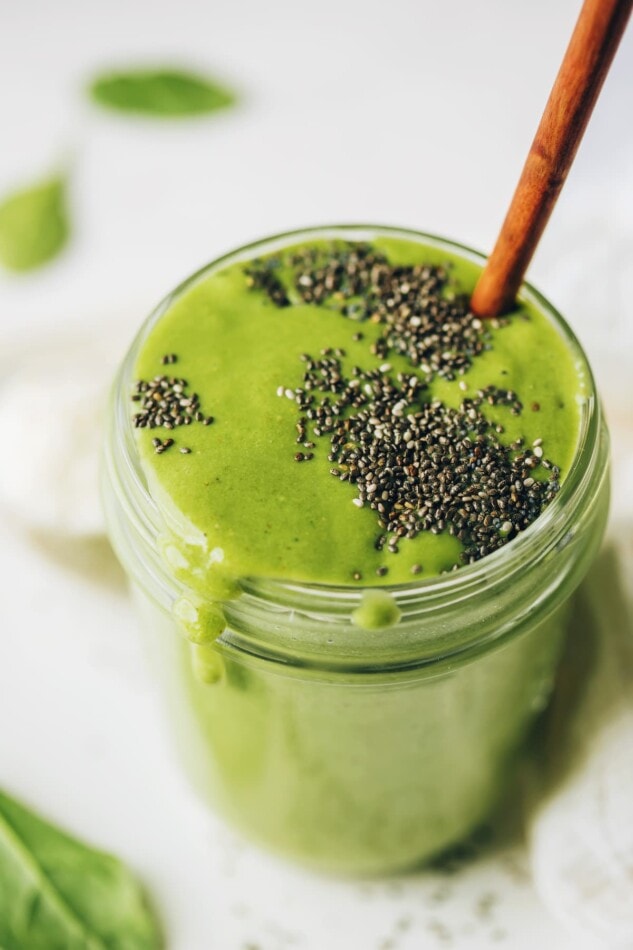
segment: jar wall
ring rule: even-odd
[[[159,675],[168,700],[166,705],[177,750],[198,792],[246,835],[264,845],[320,869],[350,873],[382,873],[414,866],[466,835],[486,818],[507,782],[519,748],[533,718],[546,702],[563,639],[567,609],[563,604],[545,621],[518,631],[509,641],[472,661],[434,675],[432,670],[371,675],[280,670],[276,664],[221,646],[224,672],[215,684],[203,683],[195,674],[190,647],[171,618],[137,589],[136,600],[152,652],[160,658]]]

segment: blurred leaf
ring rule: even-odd
[[[10,194],[0,204],[0,261],[10,270],[23,271],[39,267],[57,255],[66,243],[69,233],[69,225],[66,204],[66,184],[64,178],[56,177]]]
[[[132,875],[118,859],[88,847],[55,828],[0,791],[0,947],[4,950],[153,950],[163,945],[156,922],[146,905],[141,889]]]
[[[120,72],[110,72],[96,78],[90,86],[90,94],[97,103],[111,109],[157,117],[177,117],[203,115],[231,105],[235,102],[235,96],[229,91],[208,78],[175,69],[139,69]]]

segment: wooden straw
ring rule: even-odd
[[[480,276],[471,300],[472,311],[480,317],[492,317],[512,309],[520,285],[564,183],[633,7],[633,0],[585,0],[494,249]]]

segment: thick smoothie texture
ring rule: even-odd
[[[321,869],[371,874],[411,867],[456,842],[484,820],[500,797],[531,721],[547,699],[563,639],[568,599],[597,549],[606,516],[608,493],[604,477],[595,475],[590,505],[559,546],[545,545],[524,569],[517,558],[506,576],[500,561],[554,500],[572,470],[592,388],[586,365],[543,306],[526,302],[504,320],[460,328],[456,344],[434,344],[415,359],[378,312],[391,298],[342,290],[323,262],[355,252],[379,258],[376,282],[400,267],[399,286],[419,278],[406,268],[441,268],[436,291],[446,301],[469,296],[480,268],[465,254],[430,241],[377,231],[368,244],[317,236],[216,265],[175,293],[139,339],[125,397],[131,416],[138,461],[162,524],[156,543],[175,592],[169,604],[160,601],[129,551],[125,513],[111,535],[132,577],[151,648],[159,655],[179,752],[200,792],[255,840]],[[375,464],[377,481],[394,461],[380,461],[383,431],[407,452],[399,477],[420,482],[439,477],[441,489],[381,500],[365,470]],[[446,463],[445,470],[426,466],[418,450],[422,426],[437,427],[428,453]],[[319,603],[296,593],[278,604],[264,585],[269,581],[324,596]],[[475,569],[483,568],[469,585],[436,598],[434,589]],[[338,605],[330,586],[355,592],[354,610]],[[452,492],[461,499],[452,507],[441,499]],[[348,421],[359,414],[368,434]]]
[[[281,307],[248,276],[253,264],[237,263],[210,274],[169,307],[144,342],[135,368],[139,380],[149,380],[161,373],[187,382],[186,395],[196,393],[204,418],[214,417],[210,426],[199,422],[167,432],[159,427],[137,429],[143,465],[156,498],[174,524],[175,564],[184,558],[185,570],[206,593],[221,578],[231,582],[250,576],[332,584],[378,585],[412,582],[412,572],[422,578],[453,568],[464,545],[446,529],[436,534],[426,529],[399,541],[397,554],[375,547],[379,533],[375,511],[354,504],[359,491],[333,477],[328,440],[315,434],[316,422],[305,421],[304,444],[296,439],[298,410],[292,393],[301,387],[306,355],[317,361],[330,354],[348,376],[356,366],[368,373],[388,366],[386,375],[394,381],[398,374],[415,375],[424,387],[408,412],[436,400],[453,409],[490,387],[514,392],[523,408],[514,415],[509,404],[484,405],[481,411],[489,421],[504,428],[498,440],[508,446],[517,440],[557,466],[562,481],[568,472],[577,442],[583,383],[560,334],[540,311],[525,306],[501,325],[484,326],[484,351],[472,358],[466,372],[448,380],[412,364],[407,355],[391,352],[386,359],[370,351],[384,332],[383,324],[341,314],[341,303],[332,295],[319,304],[304,303],[293,288],[296,277],[291,261],[312,251],[328,255],[334,245],[326,243],[292,247],[263,261],[287,295],[290,303]],[[441,265],[449,274],[444,294],[470,294],[478,271],[471,262],[410,241],[383,238],[372,241],[372,249],[394,265]],[[156,453],[155,436],[174,437],[168,451]],[[539,480],[552,476],[539,463],[533,474]],[[500,529],[506,519],[497,512]]]

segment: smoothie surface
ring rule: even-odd
[[[438,401],[453,411],[483,392],[482,413],[494,428],[494,438],[505,447],[518,443],[513,455],[529,446],[534,466],[529,478],[562,482],[568,474],[578,442],[584,386],[573,355],[557,328],[535,307],[525,304],[502,322],[486,322],[483,351],[469,358],[466,371],[449,378],[412,364],[406,354],[391,352],[385,357],[371,351],[386,329],[380,322],[355,318],[354,306],[344,312],[338,298],[307,304],[297,292],[292,260],[307,253],[327,255],[332,247],[350,249],[350,242],[313,241],[288,246],[264,260],[264,270],[274,275],[273,294],[261,285],[259,263],[236,262],[203,276],[168,306],[142,342],[133,374],[141,382],[165,375],[184,382],[183,399],[197,394],[200,417],[172,429],[144,426],[134,429],[142,466],[150,490],[167,523],[164,552],[175,573],[194,587],[222,598],[244,577],[267,577],[299,582],[366,587],[410,583],[437,575],[463,563],[464,543],[447,529],[397,538],[394,551],[376,541],[385,532],[369,504],[358,505],[358,486],[334,476],[329,437],[314,433],[314,420],[297,429],[298,409],[294,391],[302,387],[308,356],[318,371],[325,354],[338,362],[341,374],[352,379],[356,370],[382,372],[394,380],[400,372],[421,381],[418,408]],[[454,253],[410,239],[375,237],[368,246],[392,265],[432,265],[446,269],[445,295],[471,294],[480,267]],[[515,394],[514,406],[484,398],[489,386]],[[496,531],[504,532],[504,512],[494,512]],[[285,299],[282,306],[274,299],[276,287]],[[138,392],[131,413],[140,412]]]

